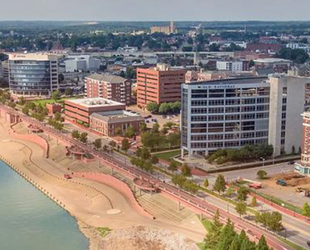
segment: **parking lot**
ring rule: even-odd
[[[139,114],[144,117],[146,117],[150,116],[149,118],[145,119],[145,121],[148,127],[152,127],[154,123],[156,123],[157,122],[161,127],[166,123],[170,121],[178,125],[180,124],[180,115],[164,115],[152,114],[149,112],[139,108],[136,106],[129,106],[131,107],[127,107],[127,110],[133,111],[138,113]]]

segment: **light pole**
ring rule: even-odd
[[[265,164],[265,158],[261,157],[259,158],[263,160],[263,168]]]

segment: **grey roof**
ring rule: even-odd
[[[200,85],[217,84],[221,85],[224,84],[235,84],[250,83],[248,82],[254,83],[258,83],[264,81],[268,79],[268,77],[237,77],[239,78],[234,78],[222,79],[206,81],[199,82],[195,82],[185,83],[185,85]]]
[[[104,121],[108,123],[119,123],[137,121],[144,121],[144,118],[139,115],[129,115],[131,116],[126,115],[126,111],[122,111],[124,112],[112,115],[108,115],[108,114],[104,112],[100,113],[92,113],[90,117],[98,119]]]
[[[108,74],[93,74],[86,77],[87,78],[88,78],[96,80],[103,81],[111,83],[121,83],[126,81],[127,79],[124,78],[119,76]]]

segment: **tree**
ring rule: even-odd
[[[253,196],[252,198],[251,205],[252,207],[256,207],[257,205],[257,201],[256,196]]]
[[[249,193],[249,190],[245,187],[241,186],[243,187],[240,187],[237,191],[237,199],[240,201],[246,201],[248,193]]]
[[[295,63],[302,64],[309,58],[309,55],[302,49],[296,49],[286,48],[282,48],[276,55],[276,57],[291,60],[295,62]]]
[[[22,109],[22,112],[27,115],[29,115],[29,110],[25,105]]]
[[[310,217],[310,207],[308,203],[304,203],[303,205],[303,209],[302,214],[305,216]]]
[[[155,155],[154,154],[151,158],[151,163],[153,164],[157,164],[159,161],[158,157]]]
[[[151,102],[147,104],[147,107],[146,107],[149,112],[154,113],[158,112],[158,108],[159,108],[158,104],[154,102]]]
[[[278,212],[271,212],[273,213],[268,213],[268,224],[267,224],[270,229],[275,232],[277,232],[281,231],[282,225],[282,215]]]
[[[237,213],[241,216],[240,217],[245,214],[246,214],[246,204],[243,202],[238,202],[235,208]]]
[[[172,172],[176,171],[178,168],[177,163],[175,161],[171,161],[168,167],[168,171],[169,170]]]
[[[255,67],[255,62],[252,60],[250,60],[249,63],[249,68],[253,67],[254,65]]]
[[[300,146],[298,150],[298,155],[301,155],[302,151]]]
[[[233,222],[232,224],[229,218],[227,222],[227,223],[221,231],[220,236],[220,240],[216,247],[216,250],[227,250],[232,243],[236,235],[236,231],[235,233]]]
[[[229,250],[240,250],[241,244],[240,239],[239,241],[239,236],[236,234],[229,248]]]
[[[203,186],[206,188],[208,188],[209,184],[209,182],[207,178],[204,180]]]
[[[71,88],[67,87],[65,90],[65,95],[67,96],[71,96],[72,94],[73,93]]]
[[[170,105],[167,103],[162,103],[159,107],[158,111],[160,114],[164,114],[168,113],[171,109],[170,110]]]
[[[56,112],[54,116],[54,117],[56,121],[60,121],[61,119],[61,114],[58,112]]]
[[[57,90],[53,92],[52,95],[52,99],[55,101],[59,100],[60,98],[59,90],[58,92]]]
[[[88,137],[88,133],[86,132],[84,132],[80,134],[80,138],[79,138],[81,142],[86,143],[88,138],[86,137]]]
[[[183,164],[181,168],[181,171],[182,175],[187,176],[191,176],[192,174],[191,175],[191,170],[187,164]]]
[[[230,197],[234,194],[235,191],[234,188],[230,187],[229,187],[226,192],[226,194],[229,198]]]
[[[220,45],[215,44],[217,43],[212,43],[209,47],[209,51],[210,51],[214,52],[219,51]]]
[[[124,151],[128,151],[129,147],[130,149],[130,144],[128,139],[126,138],[125,137],[122,141],[122,144],[121,149]]]
[[[116,142],[113,140],[112,139],[109,143],[110,146],[112,147],[116,147]]]
[[[216,179],[215,183],[213,187],[213,190],[217,191],[220,195],[221,192],[225,192],[226,188],[226,182],[223,175],[219,174]]]
[[[140,132],[145,132],[147,130],[147,126],[146,123],[142,122],[141,124],[140,122],[140,127],[139,128]]]
[[[211,224],[205,239],[204,240],[206,249],[215,249],[220,239],[220,235],[223,225],[220,221],[220,217],[219,210],[217,210],[213,217],[213,220]]]
[[[101,139],[97,139],[93,142],[93,146],[94,145],[96,149],[100,149],[102,145],[102,143]]]
[[[159,131],[160,126],[158,125],[160,124],[156,123],[154,125],[153,123],[152,131],[156,133],[160,132]]]
[[[256,249],[259,250],[269,250],[269,248],[266,242],[264,235],[262,235],[257,245]]]
[[[147,147],[143,147],[140,152],[140,158],[143,158],[141,159],[146,160],[150,158],[150,156],[151,156],[149,151]]]
[[[129,126],[126,131],[125,133],[125,137],[129,138],[133,138],[134,137],[136,133],[134,127],[133,126]]]
[[[257,178],[260,179],[265,179],[267,176],[267,172],[264,170],[259,170],[257,173]]]
[[[122,127],[117,127],[115,131],[115,134],[118,136],[122,136],[123,132],[121,128]]]

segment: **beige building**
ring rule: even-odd
[[[301,147],[302,137],[302,129],[303,119],[301,115],[305,110],[309,110],[310,106],[310,78],[304,77],[297,77],[285,75],[275,75],[269,78],[270,87],[269,132],[269,137],[268,142],[274,146],[274,154],[279,155],[284,152],[288,153],[292,153],[292,148],[294,145],[296,152]]]
[[[151,34],[156,33],[163,33],[168,35],[170,34],[174,34],[176,32],[174,23],[172,20],[170,23],[170,26],[155,26],[151,27]]]

